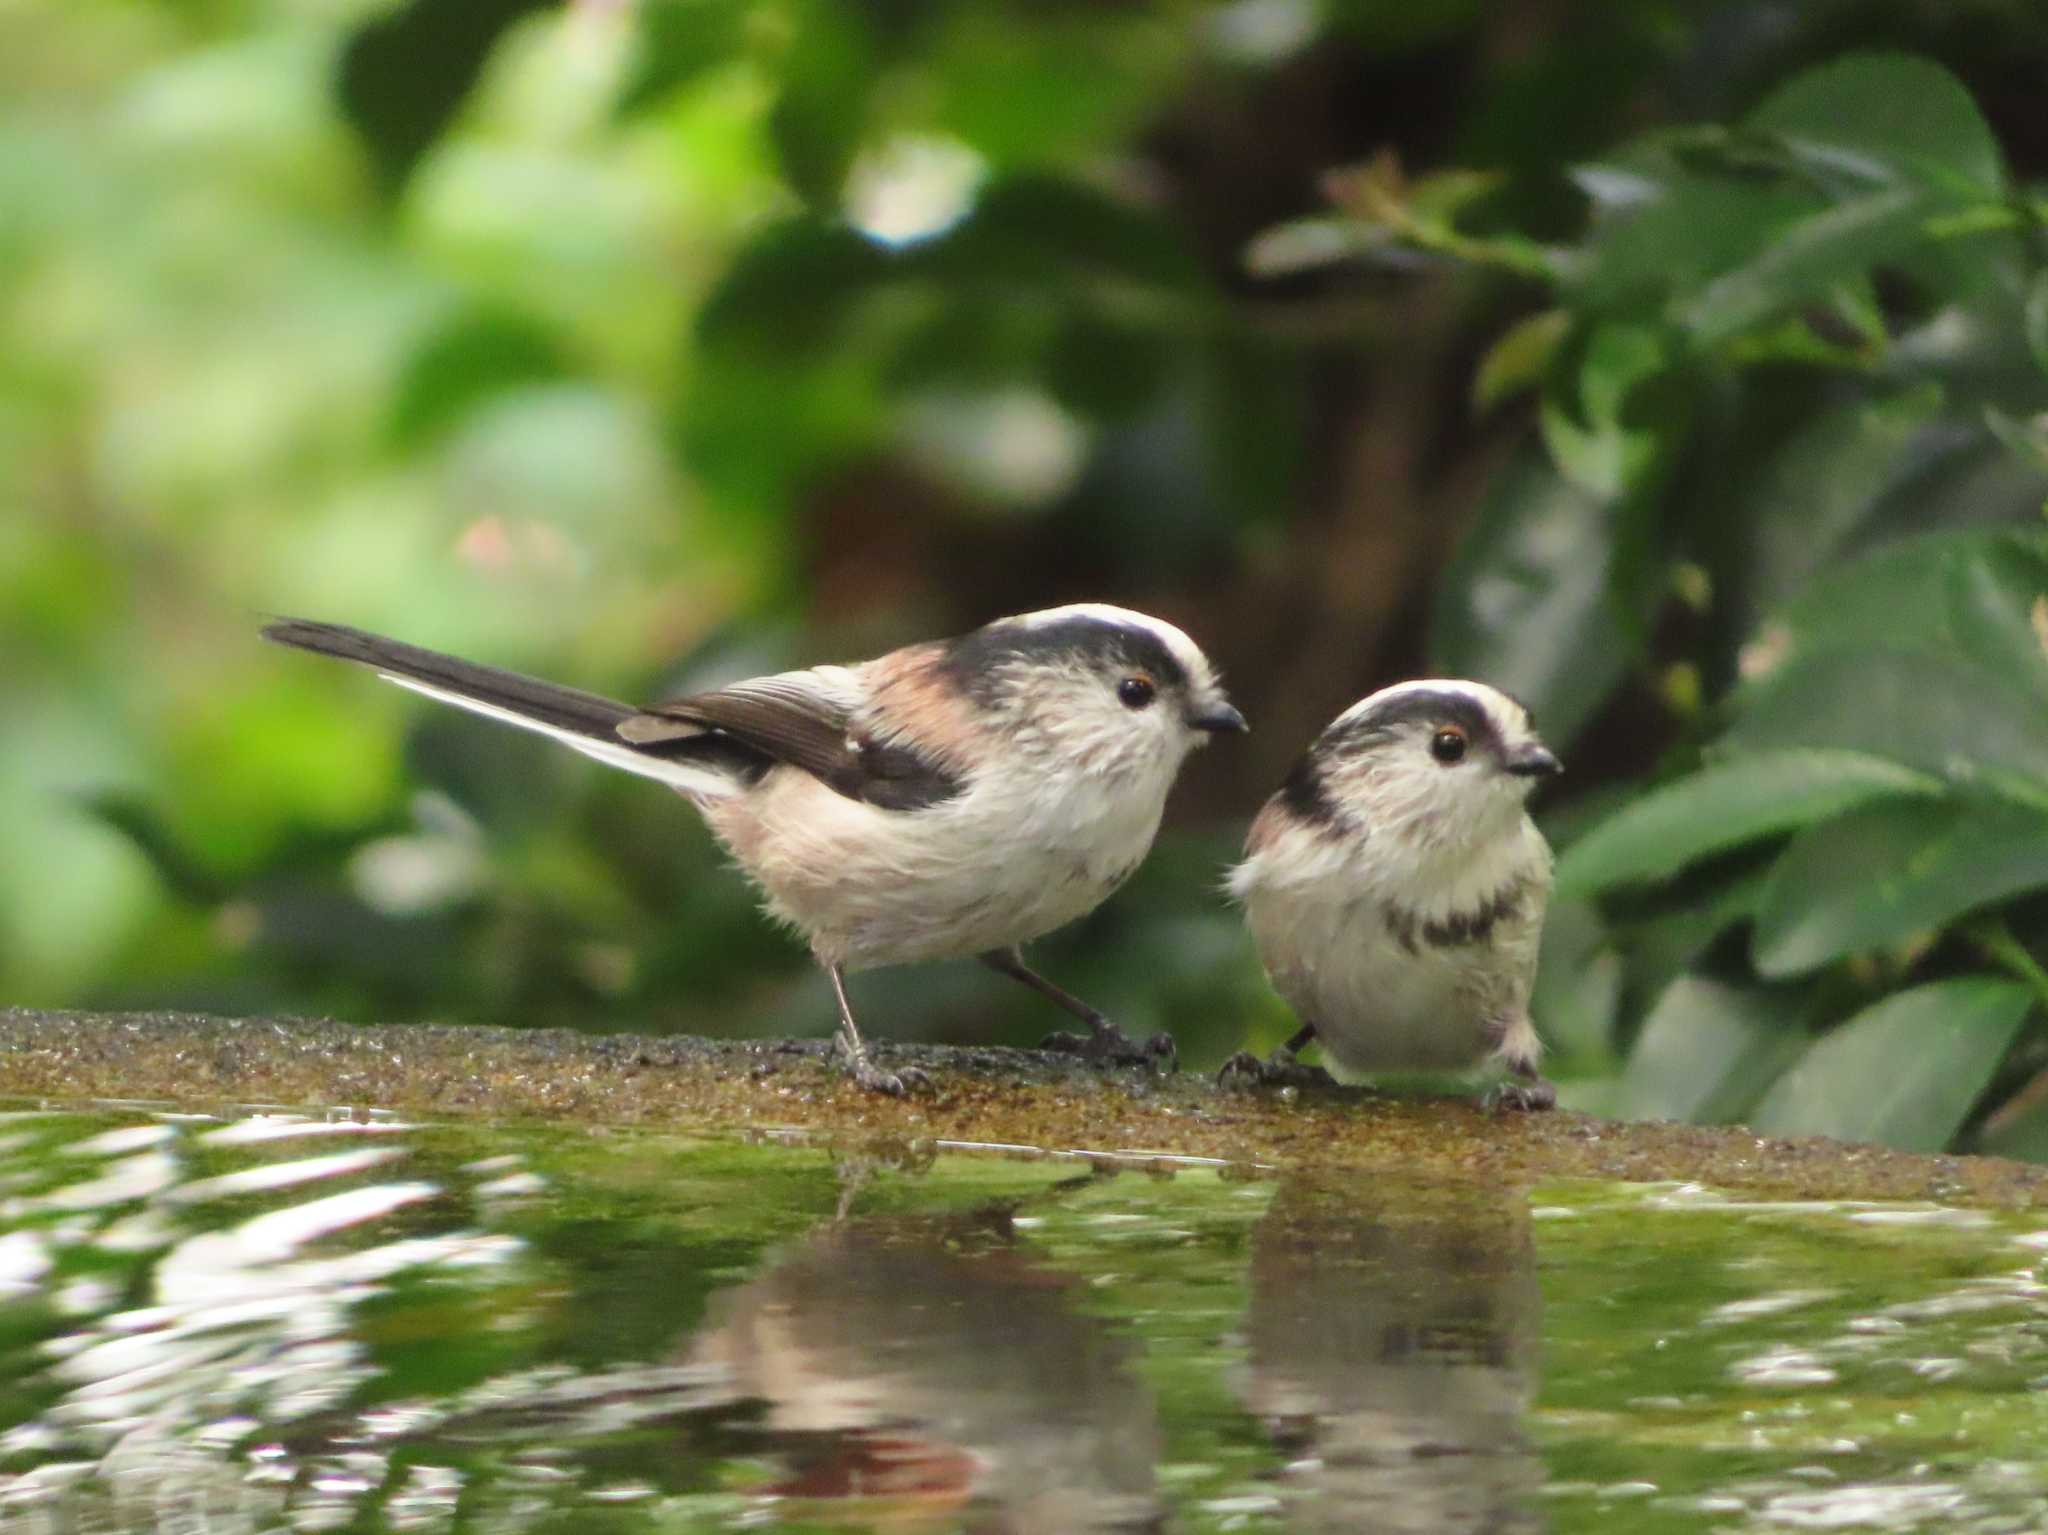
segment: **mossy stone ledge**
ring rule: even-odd
[[[1467,1177],[1510,1185],[1557,1177],[1686,1182],[1802,1199],[1922,1199],[2013,1206],[2048,1204],[2048,1168],[1990,1157],[1914,1154],[1820,1138],[1764,1138],[1741,1128],[1609,1121],[1577,1113],[1490,1113],[1465,1100],[1390,1098],[1359,1090],[1292,1096],[1220,1089],[1202,1075],[1102,1070],[1035,1051],[878,1043],[875,1056],[889,1070],[913,1065],[930,1076],[932,1092],[901,1101],[860,1092],[828,1063],[825,1041],[727,1041],[440,1025],[358,1025],[306,1019],[230,1018],[154,1012],[108,1014],[13,1009],[0,1011],[0,1095],[15,1101],[137,1100],[199,1105],[316,1107],[711,1132],[794,1129],[832,1138],[1031,1148],[1133,1159],[1195,1157],[1286,1171]]]

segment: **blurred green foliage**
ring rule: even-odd
[[[1245,819],[1315,727],[1373,685],[1435,667],[1485,677],[1530,697],[1573,774],[1549,825],[1566,854],[1538,1012],[1581,1103],[2048,1151],[2035,1117],[2048,768],[2039,514],[2048,479],[2048,300],[2040,223],[2048,17],[2022,0],[1397,5],[1380,0],[1024,4],[1021,0],[26,0],[0,21],[0,998],[46,1004],[143,1004],[766,1034],[822,1029],[828,998],[683,807],[562,753],[253,642],[263,611],[331,617],[629,697],[873,649],[1044,603],[1100,596],[1171,616],[1224,661],[1257,734],[1197,760],[1155,859],[1102,913],[1046,945],[1045,968],[1140,1032],[1171,1026],[1194,1065],[1287,1029],[1215,885]],[[998,979],[958,965],[860,978],[862,1013],[880,1032],[1029,1041],[1056,1020]]]

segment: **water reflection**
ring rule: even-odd
[[[1245,1399],[1289,1458],[1282,1475],[1300,1530],[1356,1530],[1368,1509],[1372,1529],[1389,1532],[1524,1532],[1543,1527],[1532,1506],[1544,1478],[1523,1426],[1536,1393],[1541,1309],[1526,1202],[1520,1194],[1492,1194],[1472,1187],[1381,1181],[1362,1191],[1296,1183],[1283,1187],[1255,1233],[1252,1259]]]
[[[943,1156],[846,1175],[824,1148],[640,1136],[163,1114],[132,1108],[100,1114],[0,1116],[0,1535],[478,1530],[606,1535],[679,1530],[1183,1531],[1635,1529],[1712,1532],[1861,1527],[1986,1535],[2048,1528],[2048,1292],[2039,1219],[1943,1208],[1744,1201],[1692,1188],[1548,1185],[1536,1205],[1475,1187],[1247,1181],[1222,1168],[1077,1178],[1074,1163]]]
[[[782,1469],[767,1491],[790,1506],[880,1523],[915,1514],[959,1513],[977,1533],[1153,1530],[1163,1518],[1154,1475],[1163,1444],[1155,1402],[1132,1371],[1133,1342],[1076,1307],[1086,1288],[1076,1275],[1050,1268],[1023,1247],[1005,1212],[993,1209],[969,1217],[853,1220],[834,1225],[781,1256],[763,1275],[714,1298],[709,1322],[690,1350],[691,1361],[720,1369],[738,1395],[766,1402],[762,1429]]]
[[[381,1373],[360,1330],[358,1308],[406,1276],[497,1270],[518,1255],[517,1240],[468,1228],[405,1236],[392,1230],[391,1216],[444,1194],[431,1180],[361,1178],[407,1155],[386,1143],[307,1157],[291,1154],[302,1137],[369,1139],[387,1136],[392,1126],[263,1117],[212,1130],[165,1118],[69,1139],[62,1118],[14,1148],[22,1154],[5,1206],[10,1287],[48,1319],[77,1318],[70,1330],[50,1327],[32,1389],[44,1409],[0,1434],[0,1455],[27,1468],[0,1478],[0,1526],[48,1527],[47,1518],[91,1529],[226,1532],[272,1528],[287,1512],[294,1527],[313,1531],[348,1523],[355,1499],[384,1480],[386,1453],[353,1440],[299,1455],[279,1441],[294,1426],[337,1411]],[[210,1176],[192,1177],[193,1162],[272,1142],[283,1156]],[[250,1213],[249,1196],[291,1191],[297,1200]]]

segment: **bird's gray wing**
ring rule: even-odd
[[[662,702],[619,724],[619,737],[644,747],[709,735],[809,773],[840,794],[887,809],[914,810],[941,802],[960,792],[962,783],[927,754],[900,740],[881,742],[858,721],[867,697],[859,672],[846,667],[822,667],[745,680],[719,689]]]

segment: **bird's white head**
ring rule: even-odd
[[[1463,680],[1431,679],[1398,684],[1374,693],[1340,714],[1306,752],[1281,792],[1284,804],[1301,821],[1326,824],[1351,819],[1375,832],[1412,833],[1439,844],[1485,839],[1519,820],[1525,800],[1536,785],[1562,771],[1558,760],[1536,733],[1526,707],[1486,684]]]
[[[990,728],[1021,753],[1104,774],[1153,769],[1176,770],[1189,751],[1219,732],[1243,732],[1246,720],[1230,703],[1208,658],[1183,631],[1168,622],[1130,610],[1091,602],[998,619],[946,645],[939,669],[979,710]]]

